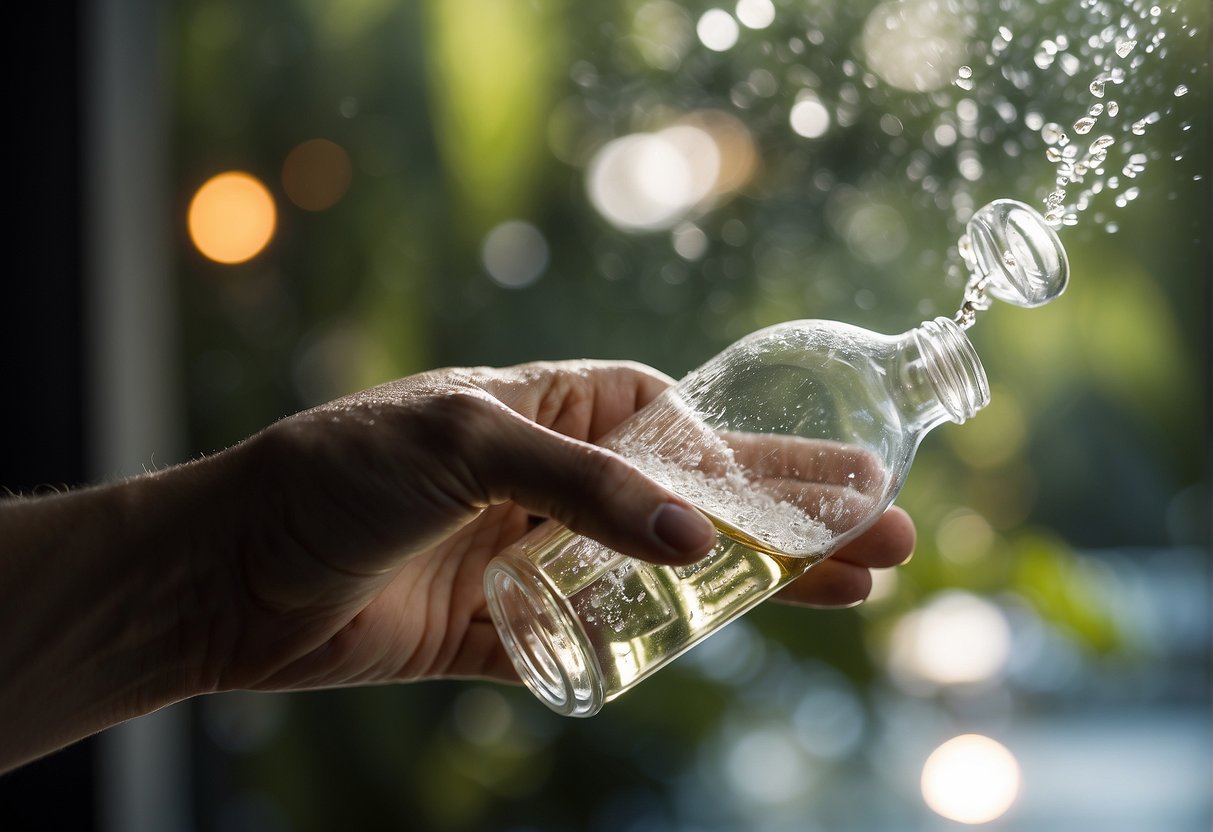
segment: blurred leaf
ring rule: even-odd
[[[1123,647],[1127,641],[1118,626],[1115,611],[1109,607],[1108,598],[1095,572],[1057,538],[1040,534],[1028,534],[1013,543],[1011,556],[1015,565],[1010,585],[1031,603],[1042,618],[1072,634],[1081,644],[1098,653],[1108,653]]]
[[[478,235],[495,222],[530,213],[542,159],[547,155],[545,134],[556,82],[565,64],[562,33],[551,2],[535,3],[524,0],[430,0],[429,7],[429,82],[444,164],[464,210],[461,231]]]

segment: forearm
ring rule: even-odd
[[[212,478],[205,463],[110,485],[49,497],[0,500],[0,772],[108,727],[201,691],[201,643],[209,626],[207,587],[215,584],[206,574],[202,518],[218,506],[208,482]]]

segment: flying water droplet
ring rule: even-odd
[[[1127,57],[1137,44],[1137,40],[1126,40],[1117,42],[1115,49],[1117,55],[1122,58]]]
[[[1181,97],[1187,94],[1189,88],[1185,85],[1181,84],[1175,88],[1174,93],[1174,97]]]
[[[1089,116],[1078,119],[1073,125],[1074,131],[1080,135],[1088,133],[1092,129],[1096,122],[1095,118]]]
[[[1105,80],[1102,76],[1092,81],[1089,87],[1089,91],[1097,98],[1103,98],[1105,93]]]
[[[1119,112],[1119,104],[1115,101],[1108,101],[1106,108],[1106,112],[1108,116],[1115,117]]]
[[[1088,115],[1094,117],[1101,115],[1104,111],[1104,105],[1099,102],[1095,102],[1088,110]]]
[[[1057,145],[1062,143],[1062,139],[1065,138],[1065,134],[1060,125],[1051,122],[1044,125],[1041,129],[1041,135],[1046,144],[1051,145]]]

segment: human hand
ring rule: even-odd
[[[486,612],[481,579],[488,560],[522,536],[538,517],[550,517],[625,554],[665,563],[689,563],[707,552],[716,537],[708,519],[609,451],[590,444],[660,394],[670,380],[641,365],[569,362],[494,369],[443,370],[410,377],[286,418],[226,452],[124,481],[49,497],[0,499],[0,609],[7,625],[0,649],[0,772],[105,728],[192,695],[228,689],[294,689],[451,676],[517,679]],[[913,528],[906,514],[894,508],[863,534],[780,592],[785,601],[822,606],[855,604],[871,586],[869,569],[902,563],[913,547]],[[768,469],[764,474],[806,501],[821,489],[804,465],[798,479]]]
[[[614,454],[589,444],[658,395],[670,381],[642,365],[567,361],[499,369],[442,370],[402,379],[283,420],[229,453],[228,465],[246,472],[234,544],[210,564],[211,583],[229,588],[230,602],[200,633],[207,643],[198,671],[201,690],[305,688],[454,676],[517,679],[487,614],[481,580],[488,560],[527,532],[536,516],[551,517],[626,554],[664,563],[687,563],[708,552],[715,538],[712,524],[687,503],[646,478]],[[870,569],[904,562],[913,547],[913,527],[906,513],[893,508],[866,532],[781,592],[782,600],[817,606],[851,605],[865,598],[871,586]]]

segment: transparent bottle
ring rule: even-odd
[[[569,716],[588,716],[732,620],[764,600],[868,528],[888,508],[902,486],[919,443],[927,432],[945,422],[965,422],[989,402],[989,389],[984,369],[960,323],[939,317],[898,336],[885,336],[839,322],[814,320],[783,323],[745,337],[681,380],[601,441],[712,518],[718,531],[716,546],[705,558],[686,566],[660,566],[627,557],[553,522],[545,523],[491,562],[484,577],[488,606],[503,643],[524,683],[553,710]],[[1041,259],[1026,258],[1020,245],[1018,267],[1012,257],[990,260],[1020,269]],[[1044,243],[1061,245],[1040,218]],[[1002,275],[986,274],[983,281],[1009,285]],[[1043,258],[1065,271],[1064,250],[1060,258]]]

